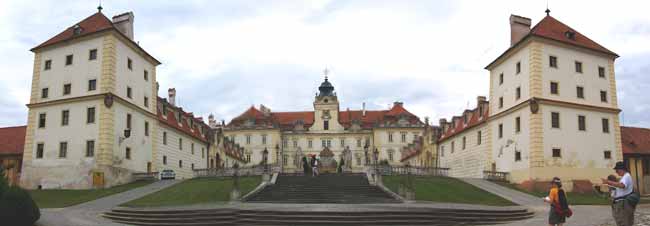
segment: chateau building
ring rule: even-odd
[[[77,23],[31,50],[34,54],[34,62],[30,102],[24,147],[21,186],[31,189],[40,188],[71,188],[75,189],[110,186],[131,182],[133,173],[153,172],[172,168],[180,179],[193,176],[192,168],[206,168],[208,163],[207,152],[209,145],[210,129],[202,120],[185,111],[174,103],[175,90],[170,89],[170,101],[157,97],[156,67],[161,63],[134,41],[133,25],[134,15],[130,12],[114,16],[111,22],[98,7],[98,12]]]
[[[479,96],[476,109],[465,111],[461,116],[455,117],[449,122],[441,120],[443,131],[439,148],[441,167],[451,167],[451,174],[460,177],[483,177],[483,171],[508,172],[511,182],[527,184],[550,180],[555,176],[561,177],[571,190],[571,182],[599,183],[599,178],[609,174],[615,162],[623,160],[619,123],[614,62],[618,55],[593,41],[569,26],[548,15],[532,28],[530,19],[514,15],[510,17],[511,33],[511,47],[486,67],[490,74],[490,102]]]
[[[415,115],[406,110],[401,102],[395,102],[389,110],[366,110],[365,106],[360,110],[340,109],[338,97],[334,91],[334,87],[326,77],[320,86],[313,103],[314,111],[276,112],[262,105],[258,108],[252,106],[225,126],[223,132],[225,137],[238,144],[243,148],[247,165],[254,165],[262,162],[264,149],[268,152],[268,163],[279,163],[285,172],[302,171],[302,158],[311,155],[318,155],[323,163],[323,168],[336,167],[337,162],[344,159],[344,169],[352,171],[362,171],[364,166],[375,162],[374,153],[377,152],[377,161],[385,160],[392,164],[401,164],[402,149],[420,138],[425,130],[425,124]]]

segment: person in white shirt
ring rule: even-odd
[[[621,178],[618,182],[606,179],[602,179],[603,184],[615,187],[614,195],[614,199],[612,205],[612,213],[615,220],[617,226],[630,226],[634,225],[634,217],[635,207],[626,200],[626,197],[634,192],[634,186],[632,178],[627,169],[624,163],[619,161],[615,165],[614,169]]]

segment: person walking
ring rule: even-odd
[[[570,211],[564,190],[562,188],[562,184],[560,178],[554,177],[551,183],[551,188],[548,196],[544,198],[544,201],[550,204],[549,218],[548,221],[549,226],[562,226],[566,221],[566,216],[571,215]]]
[[[632,178],[628,171],[627,167],[625,166],[624,162],[620,161],[615,164],[614,169],[617,175],[621,177],[619,182],[603,178],[602,183],[615,188],[613,201],[612,204],[612,214],[617,226],[630,226],[634,225],[634,214],[636,206],[638,202],[638,196],[634,192],[634,186]]]
[[[319,175],[318,168],[318,161],[315,156],[312,156],[311,164],[312,168],[312,176],[314,177]]]

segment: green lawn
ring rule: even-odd
[[[567,192],[566,195],[570,205],[610,205],[611,203],[607,197],[598,196],[598,195],[594,193],[584,194],[579,193]],[[507,183],[501,182],[497,182],[497,184],[530,194],[534,196],[542,198],[548,196],[548,191],[545,192],[541,191],[527,191],[518,187],[514,184]]]
[[[39,208],[58,208],[65,207],[98,199],[110,195],[122,192],[152,183],[154,181],[137,181],[132,183],[111,187],[112,188],[98,189],[75,190],[59,189],[33,190],[29,191]]]
[[[170,187],[138,199],[122,204],[122,206],[137,207],[172,206],[188,205],[195,204],[217,202],[224,202],[229,201],[232,187],[232,179],[228,178],[195,178],[177,184]],[[240,177],[240,192],[242,196],[251,191],[261,183],[261,177],[257,176]]]
[[[515,204],[507,200],[454,178],[444,177],[413,177],[413,182],[415,189],[415,196],[416,200],[453,203],[476,204],[499,206],[511,206]],[[383,184],[392,191],[397,192],[399,184],[407,178],[404,176],[383,176]]]

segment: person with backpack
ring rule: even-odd
[[[544,198],[544,201],[550,204],[549,221],[549,226],[562,226],[566,222],[566,218],[571,216],[572,212],[569,207],[565,192],[562,188],[562,184],[560,178],[554,177],[551,183],[551,188],[548,196]]]
[[[640,198],[638,194],[634,192],[634,187],[633,180],[626,167],[623,161],[618,161],[615,166],[614,169],[621,178],[618,182],[613,180],[606,179],[602,179],[603,184],[608,185],[615,188],[613,201],[612,204],[612,214],[617,226],[630,226],[634,225],[634,212]]]

